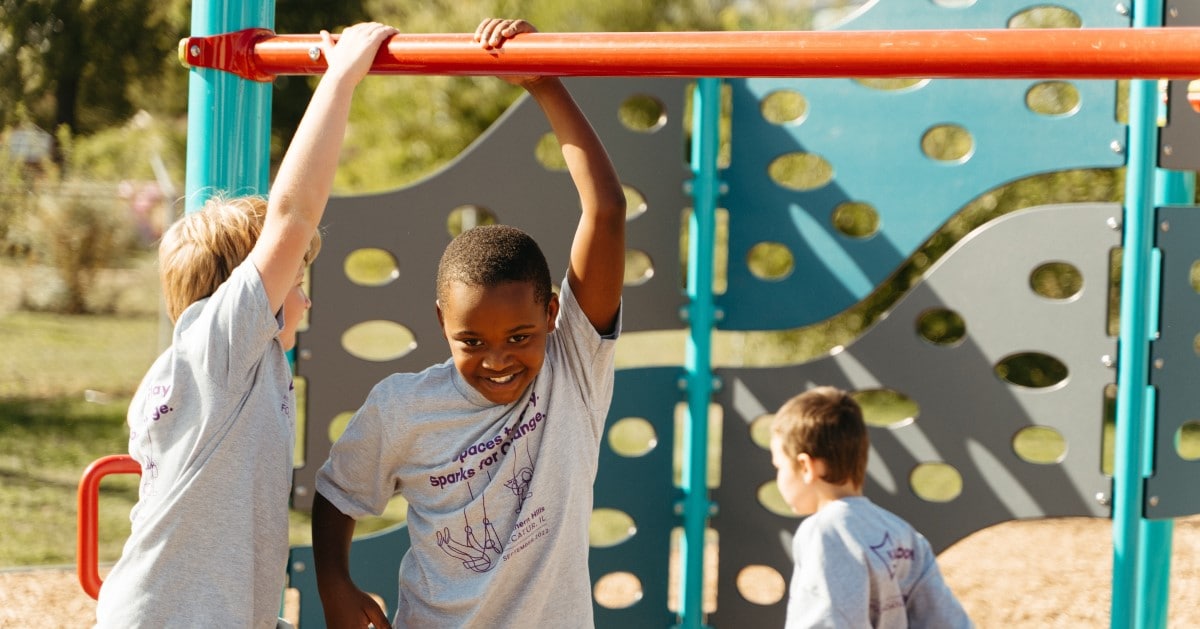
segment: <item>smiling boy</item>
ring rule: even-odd
[[[437,315],[452,358],[416,374],[393,374],[376,385],[337,442],[317,477],[313,530],[318,586],[329,627],[392,627],[384,611],[350,579],[349,551],[356,518],[381,513],[393,495],[402,495],[409,503],[407,519],[412,546],[401,561],[395,627],[482,627],[487,626],[592,627],[591,585],[587,565],[588,533],[599,448],[613,387],[615,342],[620,330],[620,303],[623,281],[625,195],[602,144],[560,80],[551,77],[509,77],[532,95],[549,119],[580,197],[581,213],[560,295],[553,295],[547,262],[537,244],[522,230],[505,226],[476,227],[457,236],[443,253],[437,276]],[[492,19],[479,24],[475,38],[487,49],[534,28],[524,21]]]

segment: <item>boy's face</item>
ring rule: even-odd
[[[537,304],[534,286],[528,282],[508,282],[494,287],[476,286],[455,282],[448,287],[447,294],[437,304],[438,318],[450,347],[455,366],[465,380],[491,402],[502,405],[510,404],[520,398],[542,368],[548,334],[553,331],[558,309],[557,296],[552,296],[548,304]]]
[[[297,330],[307,310],[311,307],[311,303],[303,289],[302,285],[304,274],[303,268],[298,275],[295,284],[286,295],[282,310],[284,321],[283,329],[279,332],[279,340],[284,351],[289,351],[295,347]]]
[[[815,512],[817,507],[817,498],[811,484],[811,479],[807,477],[811,472],[810,460],[807,456],[789,457],[783,450],[781,436],[772,435],[770,446],[773,465],[777,473],[776,479],[779,492],[792,510],[799,515],[809,515]]]

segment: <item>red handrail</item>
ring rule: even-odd
[[[1149,28],[817,31],[554,33],[527,33],[507,42],[500,49],[485,50],[467,34],[396,34],[377,55],[370,71],[374,74],[505,75],[535,74],[573,76],[977,78],[1146,78],[1196,78],[1200,73],[1200,27]],[[318,48],[319,34],[278,35],[268,29],[248,29],[225,34],[189,37],[180,41],[179,60],[186,66],[221,69],[255,81],[270,81],[279,74],[322,74],[327,66]]]
[[[86,468],[80,481],[78,493],[77,570],[79,581],[85,592],[94,599],[98,598],[102,582],[99,575],[98,554],[98,530],[99,492],[100,482],[104,476],[112,474],[141,474],[140,464],[128,455],[110,455],[96,460]]]

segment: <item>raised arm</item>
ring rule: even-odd
[[[284,157],[269,195],[267,214],[261,234],[250,255],[264,283],[272,311],[278,312],[288,292],[296,283],[308,248],[321,220],[331,189],[346,128],[353,91],[368,70],[383,41],[397,32],[394,28],[376,23],[363,23],[346,28],[335,46],[328,32],[322,31],[322,51],[328,64]]]
[[[624,279],[625,239],[625,196],[614,168],[602,143],[566,88],[556,77],[505,77],[509,81],[524,87],[537,102],[545,114],[558,140],[570,174],[579,194],[582,211],[571,249],[568,281],[583,311],[598,332],[605,334],[614,330]],[[535,30],[533,26],[523,20],[490,19],[482,21],[474,36],[486,49],[500,47],[506,39]]]

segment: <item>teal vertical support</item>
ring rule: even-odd
[[[204,68],[191,68],[189,80],[188,128],[185,194],[185,211],[194,211],[216,193],[230,195],[263,194],[267,193],[269,173],[271,84],[249,81],[220,70]],[[192,36],[204,36],[225,33],[253,27],[274,29],[275,0],[195,0],[192,5]]]
[[[1113,530],[1114,543],[1111,624],[1115,628],[1143,626],[1146,593],[1141,571],[1144,527],[1143,443],[1148,394],[1148,358],[1152,324],[1147,315],[1150,299],[1148,274],[1151,270],[1154,198],[1154,166],[1156,162],[1158,97],[1156,81],[1135,80],[1130,82],[1126,178],[1118,362],[1118,386],[1114,465]],[[1158,27],[1162,22],[1162,4],[1143,0],[1134,4],[1133,23],[1134,28]]]
[[[1142,518],[1139,539],[1138,568],[1140,592],[1137,599],[1140,603],[1139,627],[1161,629],[1167,628],[1169,604],[1169,586],[1174,524],[1173,520],[1153,520]],[[1195,173],[1155,169],[1155,206],[1190,204],[1195,197]],[[1150,389],[1150,403],[1147,407],[1143,440],[1146,445],[1144,456],[1143,476],[1148,477],[1153,474],[1153,446],[1156,442],[1154,425],[1155,417],[1154,391]],[[1157,304],[1161,298],[1160,290],[1153,290],[1152,303]],[[1153,256],[1156,261],[1161,256]]]
[[[689,629],[703,626],[704,546],[710,505],[707,486],[708,428],[709,407],[713,386],[711,359],[711,341],[715,315],[713,296],[713,248],[715,243],[716,207],[719,186],[716,161],[719,137],[720,79],[700,79],[693,93],[693,127],[691,157],[693,210],[689,222],[687,287],[689,330],[685,359],[687,376],[688,412],[682,430],[682,479],[684,528],[681,544],[682,573],[680,626]]]

